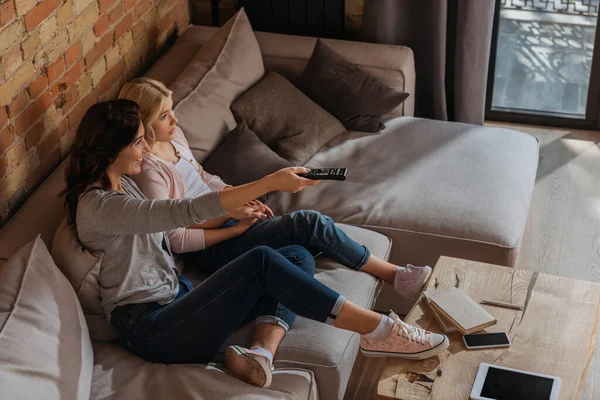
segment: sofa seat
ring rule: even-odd
[[[392,238],[394,245],[390,261],[400,264],[409,263],[434,265],[441,254],[510,266],[514,266],[518,246],[525,227],[536,174],[538,158],[538,144],[535,138],[513,130],[407,117],[396,117],[386,122],[386,129],[377,134],[352,132],[335,138],[305,164],[311,167],[349,167],[348,179],[344,182],[325,181],[315,188],[310,188],[297,194],[277,193],[269,198],[269,206],[276,212],[281,213],[306,208],[312,208],[329,216],[338,222],[365,227],[382,233]]]
[[[103,342],[93,342],[94,364],[90,399],[183,399],[208,399],[240,398],[252,400],[275,399],[314,400],[318,399],[316,382],[311,371],[296,369],[283,369],[274,372],[271,388],[263,389],[248,385],[230,375],[223,366],[208,364],[179,364],[167,365],[148,362],[136,356],[117,345]]]
[[[325,399],[342,398],[359,348],[360,336],[352,332],[335,328],[328,325],[309,320],[298,316],[292,328],[283,340],[275,357],[275,368],[307,369],[313,372],[318,383],[320,398]],[[315,278],[344,295],[351,301],[361,306],[371,308],[382,286],[382,282],[365,273],[351,270],[323,256],[317,256]],[[340,228],[345,231],[348,236],[369,248],[373,254],[383,259],[388,259],[392,244],[389,238],[375,232],[356,227],[339,224]],[[221,357],[229,344],[251,345],[254,324],[250,323],[240,329],[228,339],[222,348]],[[185,273],[196,284],[200,278],[189,267]]]

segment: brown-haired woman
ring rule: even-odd
[[[227,350],[226,365],[236,377],[254,385],[268,387],[271,381],[272,355],[297,315],[363,334],[367,340],[386,349],[388,356],[426,358],[439,353],[449,346],[447,338],[404,323],[394,316],[388,317],[355,305],[312,277],[314,262],[310,254],[300,246],[288,246],[280,249],[258,246],[225,265],[195,288],[183,275],[177,275],[165,231],[218,217],[270,191],[296,192],[318,183],[297,176],[306,168],[286,168],[255,182],[195,197],[172,200],[147,200],[128,176],[139,173],[144,153],[148,151],[138,105],[127,99],[94,104],[87,112],[80,123],[67,172],[66,204],[71,221],[75,224],[80,241],[89,250],[103,253],[100,277],[102,304],[106,317],[116,329],[123,345],[147,360],[166,363],[197,363],[210,361],[225,340],[242,324],[250,320],[257,321],[252,349],[231,345]]]

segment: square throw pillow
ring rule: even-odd
[[[252,131],[266,144],[278,154],[294,165],[301,166],[308,160],[325,144],[339,135],[347,131],[337,119],[315,103],[286,79],[273,71],[269,71],[263,79],[240,97],[233,103],[232,108],[237,120],[245,120]]]
[[[242,8],[236,15],[215,33],[213,37],[200,49],[194,58],[172,85],[174,109],[179,120],[178,124],[184,132],[193,153],[198,162],[202,162],[208,155],[237,124],[231,112],[230,107],[235,98],[248,89],[264,76],[264,68],[261,52],[250,23]]]
[[[91,253],[82,247],[78,239],[76,230],[65,215],[56,231],[53,240],[51,254],[58,267],[72,285],[83,309],[92,340],[111,341],[117,338],[116,332],[104,315],[101,304],[99,277],[102,259],[102,253]]]
[[[408,98],[409,94],[391,88],[348,61],[318,39],[313,53],[305,70],[299,80],[299,86],[311,99],[324,108],[341,121],[347,129],[366,132],[377,132],[385,127],[381,120],[381,116],[390,112]]]
[[[39,236],[24,246],[0,268],[0,357],[0,396],[4,399],[89,399],[92,381],[93,359],[92,345],[81,307],[70,284],[54,263],[43,241]]]
[[[204,169],[212,174],[217,175],[227,183],[236,186],[255,181],[280,169],[293,166],[290,162],[282,158],[261,141],[247,125],[245,121],[241,120],[236,127],[216,149],[210,155],[203,164]]]

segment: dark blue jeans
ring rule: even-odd
[[[295,314],[318,321],[332,324],[345,301],[344,297],[313,278],[314,262],[311,254],[300,246],[295,245],[276,249],[265,246],[258,246],[244,253],[225,265],[194,289],[186,278],[180,277],[179,293],[175,300],[165,305],[161,305],[155,302],[117,307],[111,315],[111,322],[117,331],[122,344],[141,357],[151,361],[166,363],[197,363],[211,361],[222,344],[240,325],[255,318],[270,317],[291,324]]]
[[[290,245],[299,245],[305,247],[315,256],[321,253],[335,261],[355,270],[360,270],[370,257],[370,252],[367,248],[348,237],[343,231],[336,227],[332,219],[318,212],[309,210],[300,210],[257,223],[240,236],[224,241],[200,251],[186,254],[186,265],[195,265],[207,274],[213,273],[231,261],[250,250],[258,246],[267,246],[273,248],[279,248]],[[223,227],[230,226],[236,220],[229,220]]]

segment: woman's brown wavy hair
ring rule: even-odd
[[[134,141],[141,124],[140,109],[135,101],[120,99],[98,103],[90,107],[83,117],[79,125],[69,161],[65,171],[66,183],[66,188],[63,192],[69,220],[74,226],[75,222],[77,206],[79,198],[91,185],[98,183],[105,190],[110,190],[110,182],[106,173],[107,169],[115,160],[120,152]]]

